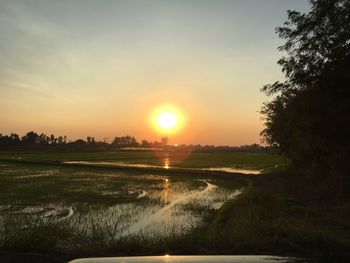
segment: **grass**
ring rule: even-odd
[[[201,174],[160,174],[140,172],[131,172],[94,167],[76,167],[22,163],[16,163],[1,161],[0,165],[10,165],[11,169],[1,166],[0,175],[0,205],[30,205],[59,202],[71,205],[86,203],[104,216],[103,208],[113,205],[133,202],[133,198],[123,193],[123,189],[140,185],[150,191],[161,191],[163,178],[171,178],[175,191],[184,187],[185,191],[190,191],[204,184],[198,180],[215,180],[216,185],[227,191],[245,186],[243,193],[236,199],[225,203],[223,207],[215,211],[195,202],[184,205],[183,210],[191,211],[204,218],[203,224],[182,232],[171,232],[165,236],[142,233],[126,236],[119,235],[123,225],[123,219],[113,214],[104,221],[93,217],[87,220],[89,212],[84,210],[87,206],[81,205],[82,216],[62,224],[60,220],[49,219],[39,214],[30,215],[16,214],[0,215],[0,253],[36,253],[50,255],[59,263],[71,258],[91,256],[177,254],[268,254],[307,257],[309,261],[316,260],[327,262],[346,262],[350,257],[350,222],[348,215],[335,210],[331,201],[325,203],[311,194],[310,187],[305,186],[301,176],[287,172],[278,172],[257,176],[219,175],[212,177]],[[198,165],[203,157],[203,165],[215,164],[219,165],[241,165],[245,167],[257,160],[256,166],[268,168],[281,160],[275,157],[238,154],[227,154],[210,155],[206,153],[190,156],[183,160],[183,165]],[[101,160],[109,156],[110,160],[121,160],[122,153],[85,153],[83,154],[50,154],[43,158],[44,154],[21,155],[23,159],[31,161],[52,160]],[[149,163],[157,158],[148,153],[127,152],[123,158],[129,156],[131,161],[138,162],[149,159]],[[102,191],[122,191],[121,195],[101,195]],[[0,156],[4,160],[14,156],[10,154],[4,154]],[[144,199],[142,205],[147,206],[149,199]],[[36,174],[45,175],[40,177],[30,176]],[[72,191],[78,188],[82,191]]]
[[[162,166],[167,162],[172,166],[184,168],[203,168],[212,167],[233,166],[238,168],[264,170],[267,171],[273,170],[277,166],[282,167],[284,163],[283,158],[279,155],[264,153],[200,153],[178,152],[163,152],[159,151],[155,152],[127,151],[120,151],[118,152],[100,152],[78,153],[20,153],[16,152],[12,153],[6,152],[0,152],[0,160],[18,160],[38,162],[53,162],[76,161],[96,161],[119,162],[125,162],[131,164],[142,164]]]
[[[102,255],[112,253],[128,253],[127,244],[134,242],[141,249],[160,240],[165,241],[185,234],[185,229],[170,231],[166,237],[161,237],[147,233],[133,234],[129,236],[121,235],[123,227],[128,225],[128,220],[134,220],[133,213],[142,215],[144,209],[162,207],[165,179],[169,179],[170,187],[166,192],[167,198],[173,194],[181,195],[205,187],[204,179],[214,181],[217,186],[228,192],[243,185],[242,180],[233,180],[224,176],[215,178],[196,174],[158,174],[142,172],[113,170],[100,167],[75,167],[60,165],[0,161],[0,252],[13,253],[27,253],[32,252],[53,255],[60,255],[64,258],[70,255]],[[207,204],[200,202],[195,202],[173,209],[179,209],[187,213],[192,213],[198,216],[214,212]],[[60,217],[68,215],[68,207],[73,207],[75,215],[72,219],[61,221]],[[139,191],[146,189],[148,196],[140,199],[130,190]],[[58,211],[60,218],[46,215],[51,211]],[[22,209],[32,209],[29,214]],[[144,245],[139,244],[140,240],[144,240]],[[142,251],[135,248],[135,253]],[[114,209],[111,213],[108,208]]]
[[[272,254],[305,257],[310,261],[335,262],[345,262],[349,257],[349,228],[336,221],[328,219],[326,215],[321,215],[309,210],[305,205],[283,193],[272,194],[263,187],[259,181],[250,181],[246,190],[238,199],[229,202],[214,214],[208,215],[205,225],[186,233],[175,233],[167,237],[139,235],[114,238],[117,227],[104,225],[94,221],[89,222],[94,230],[88,233],[82,228],[77,230],[68,225],[63,228],[54,222],[48,224],[37,219],[31,219],[36,223],[25,221],[7,222],[7,227],[16,225],[20,226],[24,224],[28,226],[27,232],[20,231],[12,232],[11,241],[7,248],[11,251],[23,252],[36,250],[37,252],[48,253],[58,256],[66,246],[68,241],[75,245],[68,250],[68,258],[83,256],[128,255],[181,254]],[[59,234],[47,241],[50,232]],[[30,241],[31,246],[27,246]],[[67,252],[63,257],[67,257]]]
[[[289,178],[284,174],[277,174],[267,178],[250,181],[245,192],[235,200],[227,203],[210,219],[204,229],[206,234],[199,233],[198,243],[207,249],[231,254],[274,254],[305,257],[312,259],[324,260],[324,262],[342,262],[349,259],[350,243],[350,225],[345,225],[341,222],[342,218],[330,218],[330,214],[315,211],[291,193],[283,191],[270,191],[265,185],[265,180],[270,180],[270,184],[276,183],[275,177],[287,177],[283,182],[288,184]]]

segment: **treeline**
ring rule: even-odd
[[[350,22],[350,0],[320,0],[311,2],[311,11],[305,14],[294,11],[288,11],[288,19],[283,26],[276,29],[278,36],[286,42],[278,49],[283,52],[283,56],[278,62],[285,76],[285,81],[277,81],[263,87],[262,91],[271,96],[271,100],[264,105],[261,112],[265,115],[265,128],[262,134],[267,144],[274,146],[282,153],[290,159],[293,166],[307,175],[308,179],[312,174],[316,182],[323,182],[320,188],[328,189],[329,194],[337,196],[339,200],[345,196],[350,200],[350,162]]]
[[[273,149],[269,147],[265,147],[258,144],[245,145],[241,146],[217,146],[213,145],[189,144],[170,145],[167,137],[162,137],[160,141],[153,141],[141,140],[140,142],[133,136],[127,135],[125,136],[115,137],[110,143],[106,137],[101,141],[96,140],[93,136],[87,136],[86,139],[69,140],[66,136],[47,135],[43,133],[37,133],[32,131],[21,137],[15,133],[8,135],[0,134],[0,150],[49,150],[76,151],[76,150],[97,151],[116,150],[120,149],[127,150],[156,150],[179,151],[214,152],[212,151],[227,152],[273,152]]]

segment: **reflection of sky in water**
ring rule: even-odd
[[[235,198],[241,190],[231,190],[216,185],[215,181],[195,180],[185,180],[178,177],[168,177],[159,175],[147,174],[140,176],[135,176],[121,172],[92,172],[75,170],[71,171],[40,169],[36,171],[18,168],[7,171],[9,175],[14,174],[13,178],[21,183],[24,179],[51,181],[54,177],[70,182],[65,189],[71,193],[83,191],[85,187],[102,197],[111,197],[115,204],[92,204],[85,201],[65,204],[63,196],[59,203],[45,203],[41,205],[23,206],[0,206],[0,220],[3,215],[10,213],[20,216],[26,214],[40,216],[48,220],[57,219],[61,222],[86,233],[93,231],[97,227],[102,231],[116,236],[142,233],[146,235],[161,235],[180,234],[189,230],[202,222],[202,218],[211,211],[218,209],[228,200]],[[113,186],[108,182],[115,182],[119,180],[122,184]],[[63,194],[59,191],[57,197]]]
[[[161,196],[162,194],[162,200],[163,206],[167,205],[169,201],[168,198],[169,200],[169,194],[170,186],[169,179],[165,178],[167,179],[164,179],[164,183],[163,186],[164,184],[163,190]]]
[[[63,163],[72,164],[77,164],[94,165],[110,167],[128,167],[133,168],[131,167],[144,168],[155,168],[172,169],[185,170],[183,171],[190,170],[215,171],[220,171],[230,173],[254,174],[261,174],[262,170],[242,168],[228,166],[226,167],[214,167],[194,168],[190,168],[171,166],[169,158],[165,158],[164,161],[164,165],[162,166],[158,165],[154,165],[139,163],[116,162],[96,161],[71,161],[65,162]]]
[[[201,181],[202,185],[195,190],[186,190],[186,186],[181,182],[172,182],[172,180],[167,178],[161,178],[162,190],[152,192],[134,202],[124,203],[110,206],[100,205],[90,205],[86,204],[79,207],[68,208],[69,217],[66,213],[60,213],[62,207],[56,207],[56,213],[53,205],[50,209],[52,216],[61,217],[66,223],[86,232],[89,233],[98,226],[107,233],[112,232],[117,236],[124,235],[136,235],[141,233],[145,235],[162,235],[179,234],[188,231],[202,222],[201,219],[208,211],[217,209],[221,207],[225,201],[234,198],[241,190],[231,191],[219,187],[206,181]],[[32,211],[40,211],[40,206],[32,208]],[[26,209],[21,212],[23,212],[31,210]]]
[[[164,161],[164,167],[162,168],[169,169],[170,165],[170,161],[169,158],[165,158]]]
[[[141,203],[133,203],[114,206],[108,209],[97,210],[92,208],[88,214],[88,218],[93,218],[107,226],[112,227],[118,220],[118,233],[122,235],[134,234],[159,235],[181,234],[200,224],[203,213],[208,212],[208,210],[217,209],[226,201],[235,197],[241,191],[230,191],[220,188],[213,184],[206,182],[207,186],[198,190],[193,190],[186,193],[177,193],[172,191],[171,180],[167,179],[163,179],[163,190],[156,195]],[[199,213],[193,210],[200,211]]]
[[[142,262],[147,263],[186,263],[192,262],[209,263],[278,263],[305,262],[305,260],[299,260],[296,258],[283,257],[279,256],[251,255],[214,255],[212,256],[208,255],[202,256],[194,255],[196,256],[182,255],[183,256],[165,254],[164,256],[145,256],[137,257],[139,256],[125,257],[126,256],[121,257],[101,258],[95,259],[91,258],[89,262],[110,263],[114,262],[133,263],[138,263]],[[85,258],[81,260],[74,260],[74,262],[79,263],[87,262]]]

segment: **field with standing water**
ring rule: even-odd
[[[51,251],[63,253],[85,253],[91,248],[102,253],[111,247],[137,240],[147,242],[151,240],[168,239],[174,240],[175,237],[184,237],[200,226],[227,202],[236,198],[246,188],[246,181],[237,175],[232,177],[229,173],[212,167],[229,167],[247,172],[259,171],[267,167],[270,163],[257,162],[258,166],[251,166],[250,159],[246,157],[246,163],[242,162],[244,156],[226,154],[223,159],[227,163],[218,163],[218,156],[207,154],[193,155],[173,153],[125,152],[109,153],[0,153],[0,245],[6,251]],[[253,158],[267,158],[252,155]],[[231,161],[237,159],[236,164]],[[199,162],[200,157],[204,162]]]

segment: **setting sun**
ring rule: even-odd
[[[153,110],[150,116],[150,122],[153,128],[157,133],[165,135],[176,134],[184,128],[185,121],[186,119],[184,113],[180,111],[178,106],[171,105],[167,104],[168,105],[163,105],[158,107]]]
[[[216,263],[225,262],[350,262],[350,0],[223,0],[187,1],[164,0],[83,0],[67,1],[19,0],[0,0],[0,262],[82,263],[143,262],[171,263],[176,262]]]
[[[171,112],[164,112],[160,114],[157,120],[159,125],[163,128],[166,129],[171,129],[175,127],[177,123],[177,118],[175,114]]]

